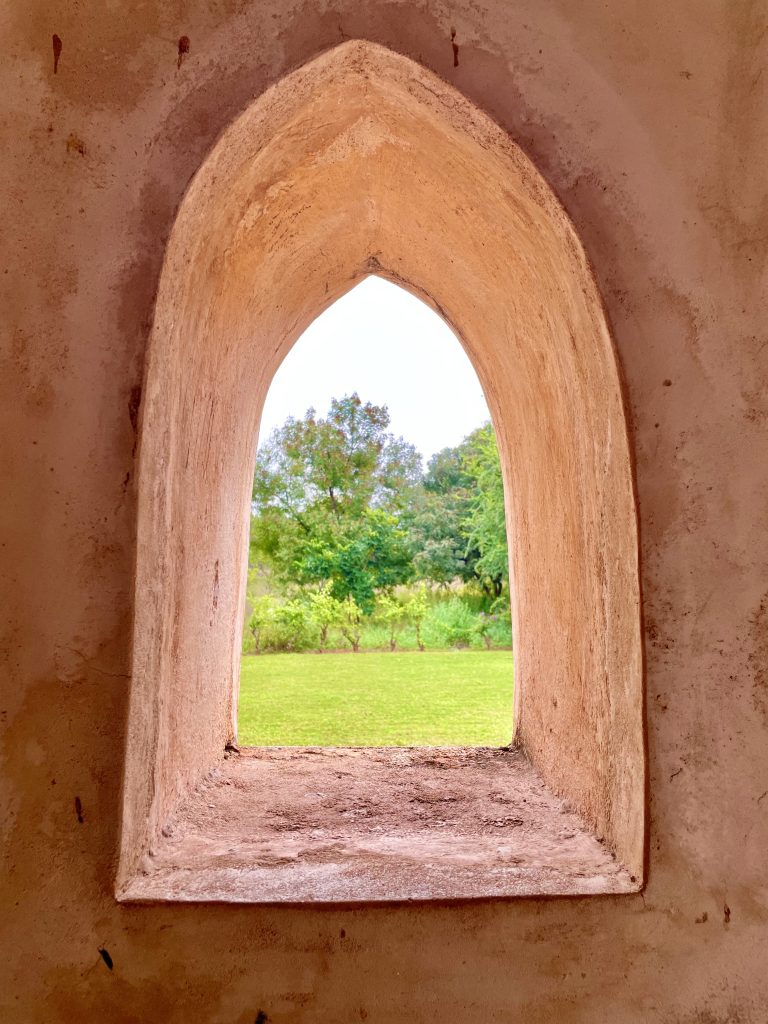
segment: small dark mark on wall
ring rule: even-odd
[[[112,958],[106,948],[100,947],[98,951],[102,959],[109,970],[112,971],[114,966]]]
[[[215,563],[214,570],[213,599],[213,609],[215,612],[218,606],[220,579],[220,563],[218,558]]]
[[[681,767],[671,774],[669,780],[670,782],[675,778],[681,773],[683,769]]]
[[[343,928],[341,929],[340,930],[340,938],[343,939],[346,937],[346,932],[344,928]]]
[[[58,70],[58,66],[63,46],[62,41],[59,35],[54,33],[52,37],[52,41],[54,61],[54,74],[56,74]]]
[[[179,69],[190,50],[190,40],[188,36],[182,35],[178,41],[177,69]]]
[[[727,925],[730,923],[731,915],[731,910],[727,903],[724,903],[723,908],[723,916],[724,924]]]
[[[269,1019],[267,1015],[263,1010],[258,1010],[254,1023],[255,1024],[268,1024]]]
[[[453,66],[458,68],[459,64],[459,46],[456,42],[456,31],[455,27],[451,27],[451,36],[453,55]]]
[[[672,385],[672,380],[667,378],[663,380],[663,386],[668,387]]]
[[[83,809],[81,800],[79,796],[76,796],[74,802],[77,819],[80,824],[84,823]]]
[[[67,152],[75,152],[82,156],[84,156],[86,152],[86,148],[84,142],[72,132],[67,139],[66,146]]]
[[[136,433],[138,426],[138,415],[141,399],[142,389],[140,385],[132,387],[130,394],[128,406],[129,416],[132,428]]]
[[[696,918],[695,921],[696,924],[705,924],[708,920],[708,914],[705,910],[701,915],[701,916]]]
[[[138,434],[138,421],[142,392],[142,388],[139,384],[131,388],[128,404],[128,412],[131,425],[134,435],[134,439],[132,449],[132,457],[136,453]]]
[[[757,798],[757,804],[761,804],[760,803],[766,796],[768,796],[768,790],[767,790],[761,794],[762,795]]]
[[[240,754],[240,749],[234,742],[230,740],[225,745],[225,753],[233,754]]]

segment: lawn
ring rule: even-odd
[[[248,656],[242,658],[239,710],[239,744],[248,746],[271,745],[376,746],[432,745],[500,746],[510,743],[512,732],[513,664],[511,651],[426,651],[428,652],[291,654]]]

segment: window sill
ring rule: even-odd
[[[164,828],[161,842],[117,897],[124,902],[227,902],[245,904],[285,904],[455,900],[534,896],[574,896],[637,892],[641,887],[563,803],[549,791],[519,750],[465,748],[251,748],[226,758]]]

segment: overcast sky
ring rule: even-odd
[[[311,405],[319,414],[326,415],[331,399],[356,391],[362,400],[389,407],[391,418],[390,431],[413,443],[425,459],[446,446],[454,446],[490,416],[477,375],[454,334],[438,315],[410,293],[378,277],[369,277],[331,306],[302,335],[276,373],[266,398],[259,440],[263,440],[290,415],[301,417]]]

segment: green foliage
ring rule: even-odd
[[[405,582],[410,576],[412,555],[406,533],[398,527],[396,518],[380,509],[364,509],[357,518],[340,524],[334,532],[308,540],[294,556],[292,578],[297,584],[311,584],[329,582],[331,594],[340,601],[351,596],[366,615],[372,613],[377,591]]]
[[[330,583],[324,583],[316,590],[310,590],[307,594],[310,618],[318,629],[319,643],[319,648],[321,652],[327,648],[330,628],[334,626],[339,626],[343,620],[343,603],[332,595]]]
[[[355,653],[359,652],[362,629],[363,612],[350,594],[341,603],[341,620],[339,626],[341,633],[349,643]]]
[[[363,650],[432,650],[466,646],[493,649],[512,647],[509,605],[505,594],[493,601],[479,589],[464,588],[458,593],[447,593],[443,590],[430,590],[424,583],[378,595],[374,615],[366,616],[354,602],[333,598],[329,583],[309,590],[289,601],[269,595],[250,598],[252,611],[247,621],[243,639],[243,654],[277,651],[299,651],[314,647],[319,652],[344,648]]]
[[[429,609],[427,598],[427,587],[422,583],[419,587],[413,590],[404,608],[406,619],[414,628],[417,645],[420,651],[425,651],[425,646],[422,636],[423,624]]]
[[[263,650],[262,637],[265,628],[273,620],[274,608],[276,603],[274,598],[270,596],[263,596],[252,600],[252,611],[247,621],[244,639],[244,653],[259,653]]]
[[[385,625],[387,631],[390,651],[396,651],[397,638],[403,626],[406,615],[406,609],[396,597],[390,594],[385,593],[380,595],[377,601],[377,616]]]
[[[363,402],[355,394],[333,401],[325,419],[310,409],[302,420],[291,418],[271,435],[259,453],[252,495],[252,520],[247,601],[250,610],[243,650],[257,652],[352,647],[410,648],[512,645],[507,598],[503,593],[508,576],[503,487],[499,458],[491,424],[478,428],[454,448],[447,448],[433,457],[423,475],[415,448],[388,432],[388,409]],[[494,598],[501,600],[501,610],[491,605]]]
[[[497,445],[492,427],[488,424],[472,436],[476,439],[473,451],[466,461],[475,481],[475,492],[464,528],[467,541],[467,550],[480,552],[473,569],[481,582],[497,596],[501,594],[503,584],[508,575],[508,560],[503,482]]]
[[[307,605],[299,600],[292,600],[281,602],[270,596],[262,596],[254,600],[252,612],[248,620],[244,646],[246,653],[279,652],[292,652],[305,650],[313,645],[315,634]]]
[[[457,448],[444,449],[430,459],[420,490],[417,494],[409,521],[409,526],[414,554],[414,573],[417,578],[445,586],[458,579],[466,582],[473,578],[474,557],[468,551],[462,526],[470,510],[473,481],[466,469],[467,440]]]
[[[373,609],[376,591],[407,581],[412,573],[412,550],[400,520],[420,477],[420,459],[413,446],[385,431],[390,419],[386,408],[362,402],[356,394],[332,401],[327,419],[318,418],[311,408],[302,420],[290,419],[272,435],[259,451],[252,495],[251,559],[267,563],[280,584],[304,586],[330,582],[332,595],[341,601],[350,595],[368,615]]]
[[[409,521],[415,577],[446,586],[458,580],[468,583],[477,580],[490,594],[499,595],[508,576],[503,484],[494,432],[490,422],[471,433],[459,446],[442,450],[430,460]]]
[[[275,613],[271,634],[268,638],[271,642],[267,649],[277,651],[303,651],[313,646],[315,641],[315,632],[305,603],[299,600],[289,600],[277,606]]]
[[[440,647],[454,647],[459,648],[472,646],[478,637],[478,617],[463,599],[454,596],[447,601],[435,605],[430,609],[425,621],[424,632],[429,646]]]

